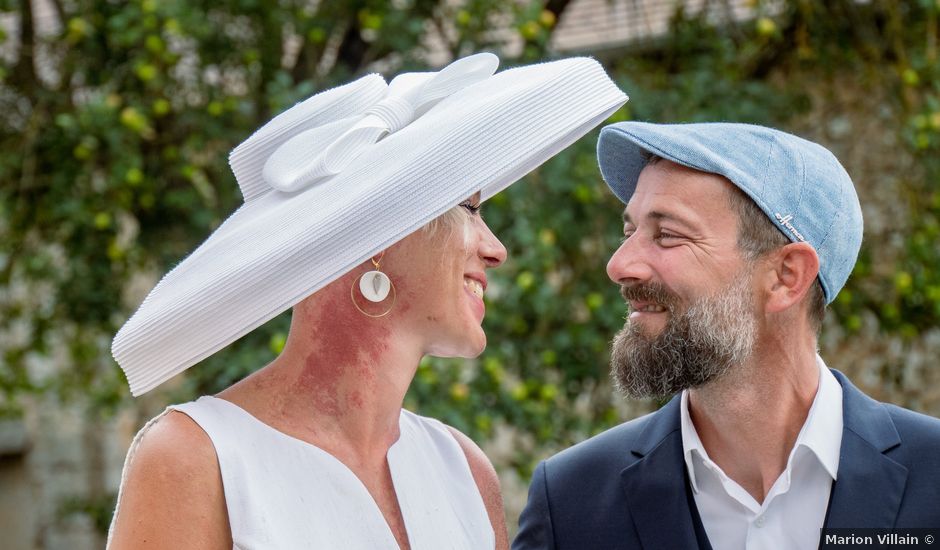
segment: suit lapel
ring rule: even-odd
[[[839,371],[833,372],[843,389],[843,420],[844,424],[837,478],[833,486],[826,527],[867,527],[890,528],[894,526],[906,483],[907,469],[883,453],[901,444],[900,438],[892,421],[884,406],[865,395],[851,384]]]
[[[902,443],[885,406],[873,400],[854,387],[839,371],[832,371],[843,389],[843,431],[837,480],[834,484],[825,527],[878,527],[889,528],[894,526],[907,480],[907,469],[887,456],[886,452]],[[679,398],[675,397],[654,415],[634,445],[632,451],[639,460],[621,472],[621,481],[636,530],[644,548],[695,548],[697,544],[689,502],[686,492],[679,414]]]
[[[632,450],[633,454],[642,458],[621,472],[621,480],[635,528],[644,548],[651,549],[674,548],[697,548],[697,542],[686,492],[680,425],[679,397],[677,396],[651,418],[649,423],[637,439]]]

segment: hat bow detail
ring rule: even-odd
[[[284,192],[294,192],[328,180],[339,174],[356,159],[385,137],[404,128],[445,98],[494,74],[498,65],[498,58],[493,54],[481,53],[457,60],[438,72],[401,74],[390,82],[385,97],[370,107],[359,117],[351,117],[353,126],[325,145],[323,128],[319,127],[305,131],[286,141],[272,153],[264,165],[263,178],[271,188]]]

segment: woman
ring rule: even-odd
[[[492,465],[473,442],[454,429],[400,408],[422,356],[475,357],[487,343],[482,327],[487,270],[504,262],[507,253],[480,216],[480,203],[598,124],[626,100],[593,60],[574,59],[494,73],[497,58],[481,53],[458,61],[437,73],[404,73],[387,86],[375,75],[320,94],[278,116],[232,152],[230,160],[246,203],[193,253],[162,280],[114,340],[113,351],[137,396],[243,335],[286,308],[294,306],[290,334],[282,354],[270,364],[216,396],[169,408],[140,431],[129,452],[109,544],[113,548],[508,548],[498,481]]]

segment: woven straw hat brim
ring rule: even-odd
[[[145,393],[246,334],[479,191],[485,200],[526,174],[603,121],[627,99],[593,59],[576,58],[502,71],[449,97],[404,128],[380,141],[373,149],[332,180],[295,193],[267,192],[245,203],[202,244],[159,282],[114,340],[111,351],[126,374],[134,396]]]

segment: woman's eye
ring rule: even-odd
[[[471,215],[475,215],[479,212],[481,208],[481,204],[474,204],[469,201],[462,202],[459,206],[463,207],[469,211]]]

